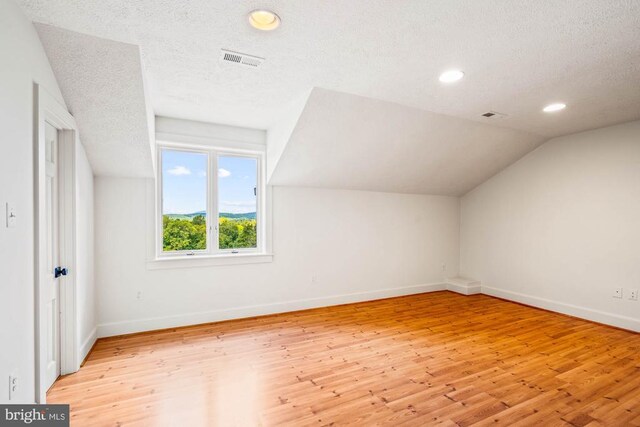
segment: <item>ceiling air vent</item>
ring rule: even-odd
[[[489,111],[481,115],[482,117],[489,118],[504,118],[508,116],[505,114],[493,111]]]
[[[265,59],[259,57],[241,53],[222,49],[221,52],[221,61],[246,66],[252,68],[257,68],[261,66]]]

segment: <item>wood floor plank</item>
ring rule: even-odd
[[[79,372],[60,378],[47,394],[49,403],[70,403],[73,426],[242,426],[415,425],[486,426],[490,425],[599,426],[640,425],[640,335],[630,332],[508,302],[483,295],[463,296],[446,291],[269,316],[185,327],[99,340]]]

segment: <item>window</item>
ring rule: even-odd
[[[237,153],[208,148],[196,149],[177,148],[173,146],[159,146],[158,167],[159,172],[158,187],[159,227],[158,250],[159,256],[192,255],[215,255],[260,252],[262,231],[261,198],[261,181],[262,153]]]
[[[218,245],[220,249],[257,249],[257,158],[226,156],[220,155],[218,159]]]
[[[162,250],[167,252],[178,251],[206,251],[209,246],[207,240],[207,193],[208,183],[207,179],[208,153],[191,152],[163,149],[162,155]]]

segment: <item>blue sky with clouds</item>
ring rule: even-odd
[[[163,214],[184,214],[202,211],[206,210],[207,166],[207,158],[206,154],[184,152],[171,150],[163,150],[162,166],[163,170]],[[219,211],[229,213],[243,213],[256,211],[256,198],[253,191],[257,181],[257,160],[252,158],[225,156],[219,156],[218,160],[219,204]]]

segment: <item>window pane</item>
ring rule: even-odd
[[[218,162],[219,244],[219,249],[244,249],[257,247],[256,219],[257,203],[256,191],[257,183],[257,158],[226,156],[218,156]]]
[[[208,158],[207,154],[162,149],[162,185],[163,251],[183,251],[206,250],[207,237],[206,212],[207,202],[207,172]]]

